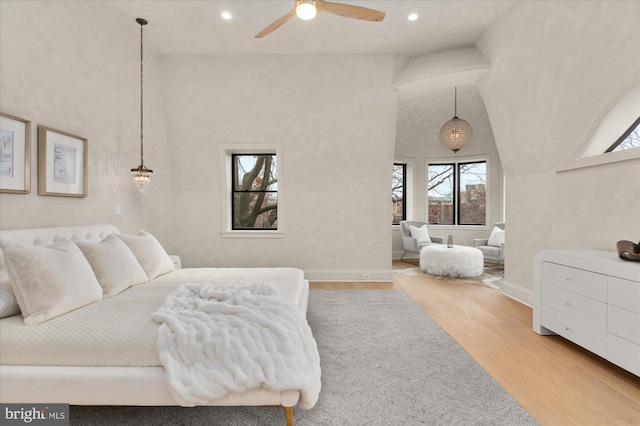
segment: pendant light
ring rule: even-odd
[[[472,137],[472,129],[469,123],[466,121],[457,117],[457,86],[455,89],[455,101],[454,117],[443,125],[440,130],[439,136],[441,143],[451,150],[455,153],[468,144]]]
[[[136,168],[131,170],[131,174],[139,192],[144,192],[149,184],[153,173],[153,171],[144,166],[144,161],[143,157],[144,153],[143,146],[143,26],[148,23],[145,19],[137,18],[136,21],[140,26],[140,106],[140,154],[141,160],[140,165]]]

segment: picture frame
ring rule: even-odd
[[[38,195],[51,196],[80,197],[88,197],[88,139],[42,125],[38,125]]]
[[[0,193],[29,194],[31,191],[31,121],[0,112]]]

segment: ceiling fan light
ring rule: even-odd
[[[301,19],[305,20],[309,20],[313,19],[316,15],[317,11],[315,3],[313,0],[303,0],[299,1],[296,7],[296,15]]]

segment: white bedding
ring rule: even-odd
[[[145,284],[132,287],[113,297],[94,303],[38,325],[24,326],[21,314],[0,320],[0,365],[152,367],[161,366],[156,345],[158,324],[152,320],[152,315],[162,303],[166,296],[182,283],[206,282],[243,286],[258,283],[272,284],[279,289],[281,296],[299,306],[306,314],[305,287],[303,271],[292,268],[196,268],[176,270]]]
[[[169,295],[153,315],[153,319],[161,324],[158,330],[158,349],[161,362],[166,371],[167,389],[182,406],[203,405],[232,393],[239,393],[259,388],[278,392],[293,389],[301,390],[300,406],[305,409],[311,409],[317,401],[320,390],[320,361],[316,343],[305,317],[297,306],[281,297],[276,287],[260,283],[244,287],[199,283],[183,285]]]

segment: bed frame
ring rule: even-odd
[[[165,386],[165,371],[163,367],[88,367],[66,366],[28,366],[0,365],[0,403],[67,403],[73,405],[179,406]],[[19,241],[40,246],[47,246],[58,240],[78,240],[92,242],[98,242],[111,233],[119,233],[118,228],[112,225],[90,225],[82,226],[9,230],[0,231],[0,238]],[[246,392],[229,394],[206,405],[215,406],[279,406],[285,409],[287,425],[292,426],[292,407],[297,404],[301,394],[296,389],[278,392],[264,389],[254,389]],[[306,288],[300,305],[305,311],[308,297],[308,283],[305,279]],[[0,250],[0,274],[6,274],[3,257]]]

